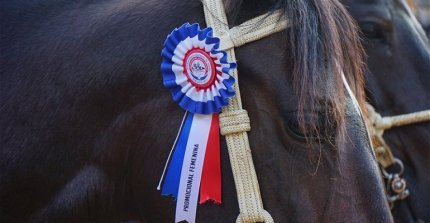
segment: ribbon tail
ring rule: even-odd
[[[185,220],[190,223],[194,223],[196,215],[201,177],[209,135],[213,115],[208,115],[194,114],[184,157],[182,167],[176,206],[176,212],[175,221],[178,222]]]
[[[195,114],[187,113],[184,124],[180,130],[179,129],[180,134],[177,142],[174,146],[174,150],[173,155],[169,163],[165,179],[164,180],[161,193],[163,196],[167,196],[171,195],[177,199],[179,185],[184,158],[186,147],[190,133],[193,118]]]
[[[202,204],[210,200],[217,204],[221,204],[221,179],[220,156],[220,151],[219,114],[213,114],[212,119],[208,140],[206,152],[204,162],[201,182],[200,191],[200,199],[199,203]]]

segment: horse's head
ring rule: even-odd
[[[162,198],[156,188],[163,166],[176,135],[183,112],[163,87],[159,66],[161,59],[160,54],[165,36],[185,22],[205,24],[201,1],[136,1],[76,3],[72,2],[28,5],[12,3],[6,7],[5,21],[14,21],[8,24],[1,23],[6,29],[1,47],[7,52],[1,74],[4,81],[5,103],[1,107],[2,132],[6,139],[2,147],[1,166],[7,166],[0,176],[2,211],[10,221],[61,222],[114,222],[131,219],[146,222],[169,222],[174,218],[175,205],[171,198]],[[351,92],[355,92],[360,103],[363,97],[361,85],[361,48],[352,22],[341,6],[335,1],[306,0],[298,1],[255,1],[238,4],[232,1],[228,3],[230,24],[237,24],[271,10],[282,9],[292,25],[287,30],[236,49],[240,84],[244,108],[248,110],[252,128],[249,138],[264,205],[277,222],[343,222],[347,221],[368,222],[386,222],[391,220],[378,169],[372,153],[363,121]],[[223,174],[223,206],[205,205],[198,207],[197,222],[233,222],[239,213],[227,151],[224,144],[221,150]],[[340,67],[344,71],[346,80],[350,83],[352,90],[345,86]]]
[[[430,47],[429,42],[424,33],[408,6],[407,1],[401,0],[376,0],[372,1],[358,0],[345,0],[344,2],[359,25],[363,34],[363,43],[368,56],[367,61],[368,69],[366,75],[367,95],[371,103],[382,116],[389,116],[398,115],[430,109],[430,89]],[[428,160],[430,156],[430,150],[426,149],[430,146],[430,139],[426,136],[430,133],[429,122],[390,129],[384,135],[385,140],[392,150],[395,156],[402,160],[405,165],[404,177],[406,178],[411,195],[404,201],[395,203],[393,211],[395,219],[402,221],[430,221],[430,216],[426,210],[429,208],[428,203],[430,196],[427,186],[430,182],[428,172],[422,170],[430,168]]]

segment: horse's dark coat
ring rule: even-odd
[[[422,29],[408,8],[406,2],[401,0],[376,0],[372,1],[348,0],[346,3],[354,18],[358,21],[365,36],[365,45],[368,56],[367,93],[372,104],[382,116],[390,116],[430,109],[430,44]],[[396,202],[393,212],[395,220],[401,222],[430,222],[430,192],[429,188],[430,182],[430,137],[430,122],[395,128],[385,132],[384,137],[396,157],[402,160],[405,165],[404,177],[406,178],[411,194],[405,201]]]
[[[5,222],[117,222],[129,220],[144,222],[173,222],[174,202],[170,199],[161,197],[156,186],[183,113],[170,97],[168,90],[163,88],[159,68],[162,43],[171,30],[186,22],[204,24],[203,7],[200,1],[113,1],[65,1],[12,1],[3,3],[1,9],[1,89],[0,206],[0,221]],[[329,2],[302,0],[293,4],[286,1],[282,5],[295,20],[304,29],[314,30],[313,34],[300,36],[300,27],[239,48],[237,54],[244,107],[249,111],[253,128],[250,134],[250,141],[265,206],[277,222],[346,222],[389,222],[391,218],[385,199],[381,180],[369,144],[362,120],[354,109],[350,99],[344,97],[339,74],[333,67],[335,61],[344,66],[354,89],[359,93],[359,67],[347,54],[360,54],[349,19],[342,14],[340,7]],[[197,222],[233,222],[239,213],[226,147],[222,145],[223,206],[203,205],[198,210]],[[320,145],[309,146],[298,126],[305,126],[307,116],[316,118],[308,125],[321,127],[322,139],[339,132],[335,127],[345,126],[345,140],[339,139],[335,149],[323,140]],[[261,13],[260,5],[251,2],[243,5],[247,10],[245,14],[238,13],[237,22]],[[302,81],[299,71],[308,79]],[[335,36],[342,29],[345,35]],[[320,117],[312,110],[322,111]],[[339,18],[332,18],[335,10]],[[303,59],[291,56],[301,54]]]

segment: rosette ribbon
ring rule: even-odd
[[[200,204],[210,200],[220,204],[221,200],[220,140],[219,131],[219,119],[218,114],[224,106],[228,105],[228,99],[234,95],[233,85],[235,80],[228,72],[235,68],[237,64],[227,62],[226,52],[218,50],[220,40],[212,35],[212,28],[200,29],[199,25],[186,23],[179,28],[173,30],[164,43],[162,54],[163,59],[161,65],[164,86],[170,90],[173,98],[186,113],[167,163],[161,180],[162,184],[161,191],[162,195],[176,197],[176,211],[175,222],[185,221],[190,222],[195,222],[198,198],[200,193]]]

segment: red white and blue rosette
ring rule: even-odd
[[[228,105],[228,99],[234,95],[233,85],[235,80],[228,72],[235,68],[237,64],[227,62],[227,53],[218,49],[221,39],[213,37],[211,28],[200,29],[199,25],[186,23],[179,28],[173,30],[166,40],[162,52],[163,59],[161,66],[164,86],[170,90],[173,98],[186,112],[185,116],[167,163],[158,189],[163,195],[176,197],[176,211],[175,222],[186,221],[190,223],[195,221],[198,200],[200,197],[200,204],[210,200],[216,203],[221,203],[221,181],[220,158],[219,119],[218,114],[224,106]]]
[[[163,77],[163,84],[171,91],[173,99],[184,109],[191,113],[204,114],[211,114],[216,112],[220,112],[222,107],[228,105],[228,98],[234,95],[233,85],[235,80],[228,72],[236,67],[236,63],[228,63],[226,53],[218,50],[220,41],[218,37],[213,37],[211,28],[200,29],[199,24],[191,24],[186,23],[179,28],[173,30],[166,40],[162,52],[163,60],[161,66]]]

